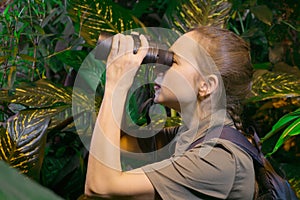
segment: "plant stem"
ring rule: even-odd
[[[246,32],[245,31],[243,23],[243,20],[240,14],[240,12],[237,12],[238,14],[240,25],[241,25],[242,33]]]

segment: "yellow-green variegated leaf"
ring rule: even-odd
[[[48,127],[48,129],[58,128],[56,127],[58,126],[62,126],[61,123],[72,116],[71,108],[70,105],[63,105],[61,106],[53,107],[40,109],[34,110],[23,110],[19,113],[30,115],[31,115],[32,112],[34,112],[40,117],[50,118],[50,123]]]
[[[280,73],[270,72],[268,71],[266,72],[258,75],[254,77],[252,88],[252,92],[253,96],[247,101],[261,101],[274,98],[296,97],[300,96],[300,78],[292,74]]]
[[[30,84],[23,83],[21,84],[13,90],[7,91],[9,90],[4,90],[0,91],[0,102],[5,102],[13,104],[20,104],[30,108],[36,108],[55,107],[64,105],[70,107],[72,104],[72,98],[81,103],[80,105],[90,111],[94,107],[95,103],[94,102],[94,98],[91,98],[86,92],[76,90],[75,94],[71,88],[59,86],[53,83],[42,79]]]
[[[100,0],[102,1],[94,0],[68,0],[68,13],[72,19],[75,23],[75,27],[79,33],[86,41],[90,45],[94,46],[96,43],[101,32],[103,31],[108,32],[113,34],[125,31],[130,29],[137,28],[143,26],[141,22],[131,14],[131,12],[110,0]]]
[[[63,127],[69,123],[73,121],[73,113],[75,110],[75,114],[82,114],[87,111],[88,112],[93,112],[100,107],[101,99],[81,90],[77,88],[75,93],[71,88],[63,87],[54,84],[48,81],[44,80],[40,80],[36,82],[31,84],[23,84],[23,83],[12,91],[4,90],[0,91],[0,101],[10,103],[9,108],[16,113],[20,111],[25,112],[27,108],[34,109],[39,109],[41,113],[44,117],[50,117],[51,121],[49,129],[55,128],[59,128]],[[80,102],[78,103],[72,105],[72,101],[75,102]],[[32,112],[30,109],[28,112]]]
[[[5,90],[0,91],[0,101],[8,102],[10,103],[21,104],[28,107],[33,108],[40,108],[52,106],[55,104],[60,103],[67,104],[71,104],[72,98],[72,90],[68,88],[56,86],[56,85],[48,81],[42,79],[33,83],[23,83],[18,86],[13,90],[9,91]]]
[[[45,144],[46,138],[46,131],[50,122],[50,118],[42,116],[39,110],[34,112],[28,113],[27,112],[23,113],[21,112],[13,118],[7,122],[7,127],[6,131],[2,128],[0,134],[0,159],[6,162],[13,167],[19,169],[23,173],[28,175],[38,180],[39,178],[39,174],[43,158]]]
[[[164,21],[169,27],[177,30],[184,33],[192,28],[199,26],[212,26],[224,27],[226,23],[229,16],[229,13],[231,9],[231,3],[227,0],[175,0],[170,2],[170,4],[168,8],[164,17]]]

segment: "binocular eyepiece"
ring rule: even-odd
[[[164,50],[162,46],[156,42],[152,41],[153,40],[148,39],[149,47],[148,51],[143,61],[142,62],[143,64],[150,63],[156,63],[164,65],[171,66],[173,62],[173,52],[167,51],[169,50]],[[98,41],[95,52],[95,58],[101,60],[106,60],[110,52],[112,44],[112,34],[111,34],[104,32],[99,35]],[[130,33],[133,38],[134,42],[134,46],[133,53],[137,52],[141,45],[140,38],[139,40],[139,36],[135,31],[134,33]]]

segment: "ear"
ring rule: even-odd
[[[219,83],[217,76],[215,75],[209,75],[206,79],[206,81],[202,80],[200,81],[199,88],[199,92],[198,92],[201,97],[204,97],[211,94],[212,93],[216,90],[218,86],[218,81]]]

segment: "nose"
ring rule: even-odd
[[[158,77],[163,77],[164,75],[164,73],[162,72],[160,72],[155,75]]]
[[[156,74],[156,77],[154,83],[155,81],[155,83],[160,85],[163,79],[164,73],[160,72]]]
[[[155,75],[157,75],[161,73],[163,74],[164,73],[170,68],[170,66],[162,65],[157,65],[155,66],[154,66],[153,70]]]

